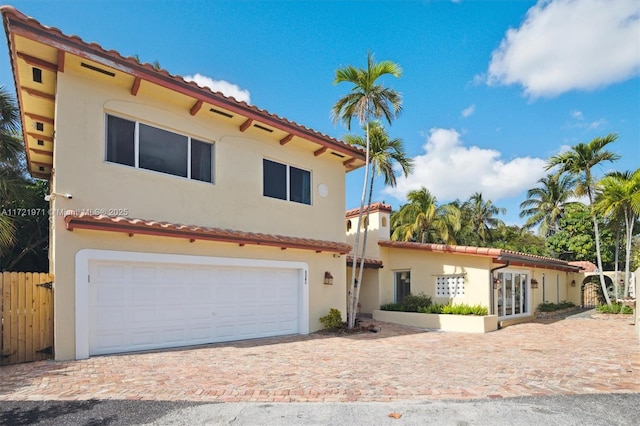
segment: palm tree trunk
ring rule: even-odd
[[[347,311],[347,326],[349,329],[353,329],[355,325],[355,318],[357,305],[354,304],[355,298],[356,281],[357,259],[363,214],[368,180],[370,155],[369,132],[369,123],[367,119],[366,138],[366,148],[365,171],[365,176],[363,182],[363,188],[361,196],[361,202],[357,226],[352,266],[351,282],[349,288],[349,297]]]
[[[615,257],[615,261],[614,259],[615,264],[614,275],[614,292],[616,300],[619,296],[619,254],[620,232],[620,228],[618,225],[616,228]]]
[[[612,304],[611,300],[609,296],[604,278],[604,274],[602,264],[602,260],[600,244],[599,231],[596,215],[593,215],[594,231],[595,235],[596,249],[599,276],[601,287],[606,303],[611,306]]]
[[[374,180],[374,171],[370,170],[371,174],[370,180],[368,200],[366,210],[365,221],[365,225],[362,248],[359,272],[358,273],[358,278],[357,285],[355,289],[355,294],[354,301],[353,312],[357,314],[357,309],[359,301],[360,290],[363,284],[363,280],[362,279],[365,262],[366,246],[367,243],[369,216],[373,190]],[[354,323],[355,326],[355,320]]]
[[[625,211],[626,227],[626,242],[625,253],[626,257],[625,262],[625,275],[624,292],[623,297],[626,298],[629,293],[629,288],[631,276],[630,266],[631,248],[632,237],[633,229],[633,225],[635,221],[635,215],[632,211],[629,215]]]

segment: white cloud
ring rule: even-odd
[[[519,84],[523,86],[526,94],[532,97],[551,97],[573,90],[591,90],[626,80],[640,73],[640,2],[636,0],[540,0],[527,13],[525,20],[519,28],[508,30],[498,49],[494,51],[489,66],[487,80],[488,84],[502,85]]]
[[[595,130],[600,128],[606,125],[607,121],[604,119],[600,119],[592,121],[586,121],[583,112],[575,110],[570,112],[571,117],[575,120],[573,122],[569,123],[569,127],[586,129],[587,130]]]
[[[476,106],[475,104],[472,105],[464,109],[461,113],[462,117],[466,118],[470,116],[475,112]]]
[[[216,92],[220,92],[227,96],[234,97],[236,100],[250,103],[250,91],[243,89],[236,85],[223,80],[215,80],[209,77],[196,73],[196,74],[183,77],[184,81],[193,81],[201,87],[207,87]]]
[[[495,203],[499,199],[517,195],[526,190],[535,186],[537,180],[545,175],[545,160],[527,157],[515,158],[508,161],[502,160],[500,152],[475,146],[465,147],[460,135],[455,129],[432,128],[424,148],[425,153],[414,158],[414,173],[408,177],[398,177],[396,188],[386,187],[382,192],[405,202],[407,192],[425,187],[442,202],[458,199],[464,200],[475,192],[480,192]]]

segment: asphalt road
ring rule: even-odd
[[[248,425],[423,425],[488,426],[577,425],[581,426],[600,425],[640,425],[640,394],[594,394],[589,395],[538,397],[464,401],[418,401],[393,403],[209,403],[113,400],[67,401],[0,401],[0,424],[5,425]],[[399,418],[389,417],[391,413],[400,414]]]

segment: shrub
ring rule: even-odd
[[[599,305],[596,307],[597,312],[611,314],[633,314],[633,309],[629,306],[624,306],[620,303],[612,303],[611,307],[607,304]]]
[[[380,306],[380,310],[393,311],[403,311],[405,310],[403,305],[399,303],[388,303]]]
[[[402,299],[401,304],[406,312],[418,312],[419,308],[426,307],[431,305],[431,298],[423,293],[420,293],[415,295],[409,294]]]
[[[481,305],[455,304],[434,304],[430,306],[422,309],[418,312],[424,313],[441,314],[464,315],[471,315],[484,316],[488,315],[488,308]]]
[[[574,303],[567,301],[561,301],[563,302],[555,303],[546,302],[538,305],[537,310],[540,312],[551,312],[569,308],[576,307]]]
[[[337,330],[343,327],[344,324],[342,320],[342,315],[340,310],[333,308],[331,308],[326,316],[320,317],[319,320],[325,329],[330,330]]]

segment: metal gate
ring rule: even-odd
[[[0,365],[4,365],[41,360],[51,358],[53,353],[53,277],[49,274],[41,273],[5,272],[0,275]]]
[[[583,307],[588,308],[594,308],[598,305],[604,303],[604,299],[600,284],[596,282],[589,281],[582,283],[582,303]]]

